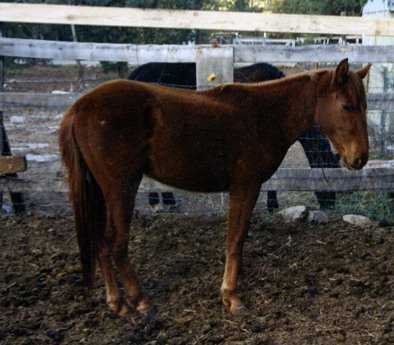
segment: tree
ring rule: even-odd
[[[366,4],[367,0],[274,0],[272,6],[273,12],[278,13],[308,14],[335,15],[340,15],[342,11],[346,11],[347,15],[357,16],[361,15],[362,8]]]
[[[242,12],[261,12],[263,11],[263,7],[264,1],[250,0],[233,0],[231,4],[231,1],[226,2],[228,3],[228,10],[232,10]]]

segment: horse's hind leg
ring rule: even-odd
[[[122,295],[122,293],[117,283],[111,257],[110,247],[104,238],[99,244],[99,252],[98,259],[100,267],[101,272],[104,280],[106,293],[106,300],[109,307],[111,311],[117,314],[121,315],[125,315],[130,311],[130,307],[125,301]]]
[[[128,248],[130,224],[134,208],[135,198],[141,178],[121,183],[115,187],[113,183],[110,188],[105,194],[107,219],[105,232],[100,247],[99,261],[106,287],[107,293],[107,302],[111,310],[121,315],[126,314],[132,307],[142,312],[149,310],[152,306],[151,302],[145,296],[139,283],[136,275],[131,265],[128,255]],[[124,299],[116,282],[114,271],[112,265],[111,256],[116,266],[124,286],[126,301]]]

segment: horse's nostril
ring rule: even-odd
[[[364,164],[363,165],[363,160],[361,157],[357,159],[354,162],[353,167],[357,169],[361,169],[362,168]]]

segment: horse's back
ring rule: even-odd
[[[254,83],[283,78],[285,75],[281,70],[274,66],[268,63],[258,63],[248,66],[239,68],[234,70],[234,81],[241,83]]]
[[[130,74],[127,79],[132,80],[159,84],[176,87],[183,87],[196,88],[196,63],[153,63],[155,62],[142,65],[133,70]]]

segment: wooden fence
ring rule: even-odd
[[[337,62],[346,57],[352,62],[394,62],[394,46],[306,46],[300,47],[278,46],[222,46],[215,48],[205,45],[199,46],[105,44],[27,40],[8,38],[0,38],[0,56],[4,56],[72,60],[126,61],[140,64],[153,61],[158,62],[197,62],[197,87],[200,89],[218,84],[233,81],[233,64],[249,64],[263,61],[275,63],[316,62]],[[374,18],[353,18],[314,16],[292,16],[243,13],[183,11],[161,11],[162,16],[158,19],[158,10],[122,9],[102,8],[0,3],[0,21],[15,22],[129,26],[144,26],[256,31],[316,32],[348,34],[394,35],[394,21],[390,19]],[[372,168],[354,172],[341,169],[316,169],[281,169],[268,181],[263,185],[262,190],[333,190],[337,191],[372,190],[392,190],[394,182],[394,170],[387,168]],[[0,102],[22,104],[36,104],[40,106],[46,104],[69,106],[80,95],[55,95],[0,93]],[[0,191],[46,190],[65,191],[66,187],[63,180],[46,180],[0,179]],[[368,109],[393,109],[393,95],[368,94]],[[211,83],[207,83],[207,77],[213,72],[218,77]]]
[[[279,14],[236,12],[152,9],[100,7],[54,5],[11,3],[0,3],[0,22],[17,22],[47,24],[56,24],[110,26],[192,29],[231,31],[271,32],[328,34],[351,35],[394,36],[394,29],[393,18],[371,18],[328,16]]]

